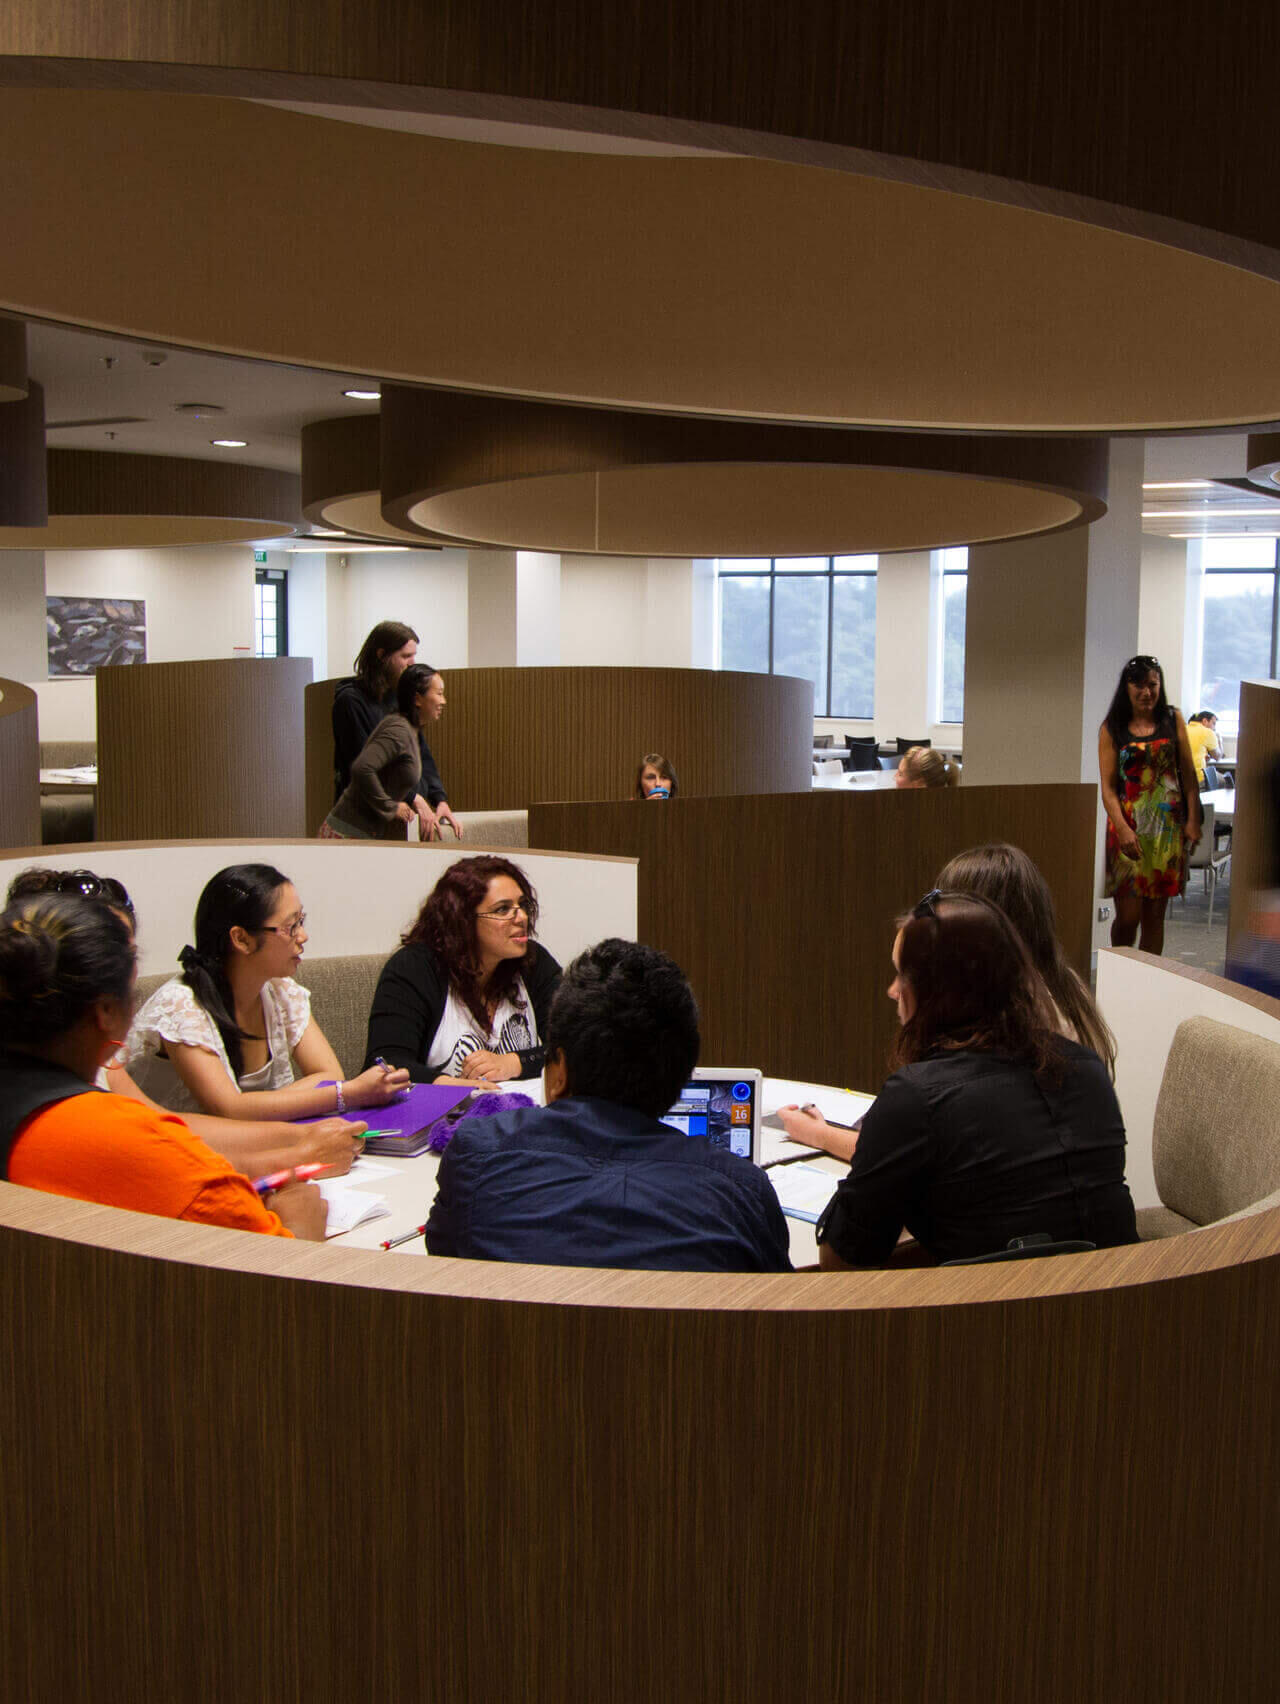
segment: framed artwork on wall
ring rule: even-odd
[[[146,662],[145,600],[54,597],[46,598],[48,673],[50,679],[91,677],[103,666]]]

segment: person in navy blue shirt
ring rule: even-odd
[[[690,1079],[700,1048],[697,1005],[683,972],[661,951],[611,938],[584,952],[566,968],[546,1024],[545,1108],[523,1108],[460,1123],[440,1163],[437,1196],[425,1227],[429,1253],[542,1264],[678,1270],[789,1271],[788,1232],[775,1192],[761,1168],[702,1137],[689,1137],[658,1121]]]

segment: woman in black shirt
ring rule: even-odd
[[[995,1252],[1015,1237],[1044,1232],[1053,1240],[1085,1240],[1102,1247],[1136,1241],[1134,1209],[1124,1178],[1124,1127],[1107,1069],[1096,1054],[1061,1036],[1020,937],[999,909],[981,896],[933,891],[901,922],[893,950],[895,975],[888,994],[897,1004],[901,1027],[894,1054],[895,1070],[864,1119],[849,1171],[817,1227],[822,1267],[879,1266],[888,1262],[904,1228],[937,1261]]]

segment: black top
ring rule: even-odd
[[[364,1069],[368,1069],[379,1056],[392,1066],[408,1068],[412,1082],[431,1082],[438,1072],[425,1063],[446,1007],[449,987],[448,971],[435,952],[424,943],[410,943],[391,955],[380,975],[370,1013]],[[546,949],[534,942],[520,970],[533,1010],[539,1036],[545,1036],[548,1012],[562,968]],[[518,1051],[522,1078],[538,1075],[544,1064],[544,1049],[541,1044]]]
[[[429,1253],[542,1264],[642,1269],[789,1272],[789,1232],[775,1192],[761,1168],[702,1137],[688,1137],[634,1108],[596,1098],[568,1096],[545,1108],[527,1107],[461,1122],[441,1160],[436,1194],[424,1234]]]
[[[335,803],[349,785],[351,766],[374,730],[385,717],[398,709],[394,693],[384,701],[375,700],[356,676],[341,681],[335,691],[331,714],[334,743]],[[420,792],[434,811],[438,804],[447,800],[447,794],[422,730],[418,730],[419,745],[422,762],[422,774],[419,786],[405,796],[403,802],[411,804],[416,793]]]
[[[1044,1231],[1054,1240],[1085,1240],[1101,1247],[1135,1242],[1137,1237],[1133,1204],[1124,1178],[1125,1136],[1121,1114],[1107,1070],[1095,1053],[1062,1039],[1062,1072],[1057,1078],[1038,1081],[1028,1066],[997,1054],[940,1051],[890,1076],[864,1120],[851,1166],[819,1223],[817,1236],[848,1264],[871,1267],[887,1262],[904,1227],[939,1261],[1000,1251],[1015,1237]]]
[[[10,1153],[14,1141],[21,1128],[39,1111],[73,1096],[96,1092],[95,1087],[67,1069],[33,1055],[16,1051],[0,1050],[0,1178],[7,1178]]]

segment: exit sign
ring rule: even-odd
[[[254,558],[255,564],[266,564],[268,560],[268,554],[266,550],[261,550],[255,549],[254,554]]]

